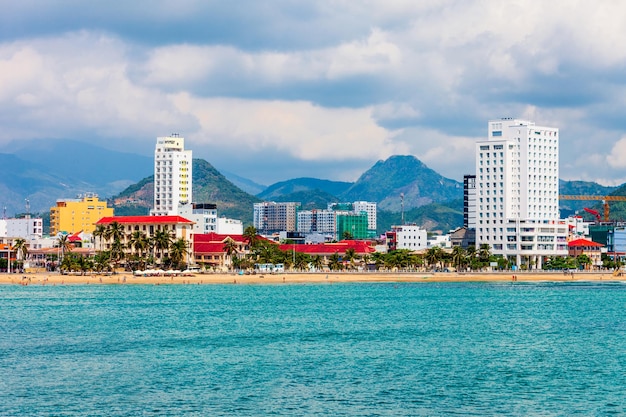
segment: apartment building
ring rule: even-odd
[[[268,234],[277,233],[283,231],[291,232],[296,231],[297,217],[297,210],[301,203],[293,202],[263,202],[261,203],[254,203],[253,223],[259,234]]]
[[[192,151],[184,149],[184,138],[175,133],[170,136],[164,137],[158,137],[155,149],[154,172],[154,205],[151,211],[151,215],[177,215],[179,205],[190,203],[192,199]]]
[[[109,216],[113,216],[114,212],[113,208],[108,207],[106,201],[100,201],[97,194],[93,193],[87,193],[75,199],[61,199],[56,201],[56,206],[50,208],[50,235],[54,236],[61,232],[72,234],[79,232],[92,233],[95,229],[95,224],[99,219]]]
[[[519,119],[507,118],[488,122],[488,140],[476,142],[475,214],[476,245],[488,244],[494,254],[498,254],[514,260],[518,266],[524,264],[540,268],[543,256],[567,256],[567,223],[559,219],[558,192],[559,164],[559,129],[551,127],[539,126],[533,122]]]

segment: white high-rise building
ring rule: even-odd
[[[154,175],[154,205],[151,215],[176,215],[180,204],[189,204],[192,200],[192,150],[184,150],[184,138],[175,133],[167,137],[158,137],[155,150]]]
[[[508,118],[488,122],[488,140],[476,142],[476,179],[475,183],[476,203],[476,245],[489,244],[493,253],[515,259],[518,266],[522,263],[539,268],[543,256],[567,255],[567,226],[564,221],[559,219],[559,167],[558,163],[559,149],[559,132],[557,128],[538,126],[529,121]]]

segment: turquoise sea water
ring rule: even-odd
[[[0,286],[0,416],[29,416],[332,415],[626,415],[626,283],[421,283],[417,284],[134,286]]]

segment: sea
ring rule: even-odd
[[[626,282],[457,283],[417,283],[242,285],[119,285],[0,286],[0,416],[6,416],[392,416],[593,416],[626,415]]]

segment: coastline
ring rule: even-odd
[[[233,273],[219,273],[195,274],[187,276],[135,276],[130,273],[120,273],[112,275],[64,275],[50,272],[14,274],[0,274],[0,285],[92,285],[173,285],[238,284],[258,285],[267,284],[343,283],[373,283],[396,282],[400,283],[421,282],[566,282],[588,281],[626,282],[626,277],[615,276],[610,272],[540,272],[509,272],[495,272],[451,273],[411,272],[372,272],[288,273],[245,275],[240,275]]]

